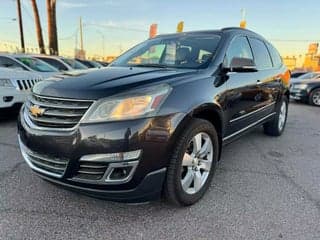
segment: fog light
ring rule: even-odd
[[[81,157],[80,161],[89,161],[106,162],[110,162],[125,161],[137,159],[140,157],[142,151],[140,150],[137,150],[133,151],[116,153],[98,154],[94,154],[86,155]]]
[[[13,100],[13,96],[4,96],[3,99],[4,102],[11,102]]]
[[[119,180],[127,178],[129,176],[131,169],[132,171],[132,166],[127,167],[115,168],[114,168],[109,177],[110,180]]]

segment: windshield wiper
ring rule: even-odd
[[[163,68],[168,68],[168,66],[163,64],[135,64],[131,65],[128,66],[132,67],[148,67]]]

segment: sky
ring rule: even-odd
[[[82,17],[84,28],[84,47],[88,56],[117,55],[138,43],[148,38],[149,24],[158,23],[158,34],[176,32],[176,26],[179,21],[184,21],[184,31],[211,29],[219,29],[225,27],[238,26],[241,19],[241,9],[245,9],[246,13],[247,28],[259,33],[274,44],[283,56],[301,55],[307,51],[308,44],[314,41],[320,42],[320,30],[319,23],[320,1],[316,0],[231,0],[106,0],[57,0],[57,19],[59,44],[60,52],[64,55],[73,55],[75,47],[79,45],[79,18]],[[9,50],[19,45],[19,39],[18,22],[11,19],[16,18],[16,0],[0,0],[0,51],[5,48]],[[37,44],[32,8],[29,0],[21,0],[24,25],[24,33],[27,48],[35,48]],[[40,14],[45,42],[47,44],[47,25],[45,0],[37,0]]]

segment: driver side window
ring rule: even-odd
[[[233,39],[229,46],[228,51],[227,49],[226,55],[224,61],[224,65],[227,67],[229,67],[231,62],[234,57],[242,58],[246,58],[253,59],[252,51],[251,50],[250,46],[246,37],[242,36],[241,37],[237,37]]]
[[[11,68],[25,69],[24,68],[24,67],[18,64],[18,63],[11,59],[6,57],[0,57],[0,67]]]

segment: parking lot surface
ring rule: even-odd
[[[58,187],[42,180],[35,175],[23,161],[19,151],[16,134],[16,114],[0,119],[0,239],[144,239],[300,239],[320,239],[320,108],[294,103],[290,105],[288,122],[285,133],[279,138],[265,136],[260,127],[225,148],[210,189],[201,201],[193,206],[184,208],[173,207],[160,200],[146,204],[132,205],[109,202],[88,197]],[[0,116],[7,115],[7,112],[1,111]]]

